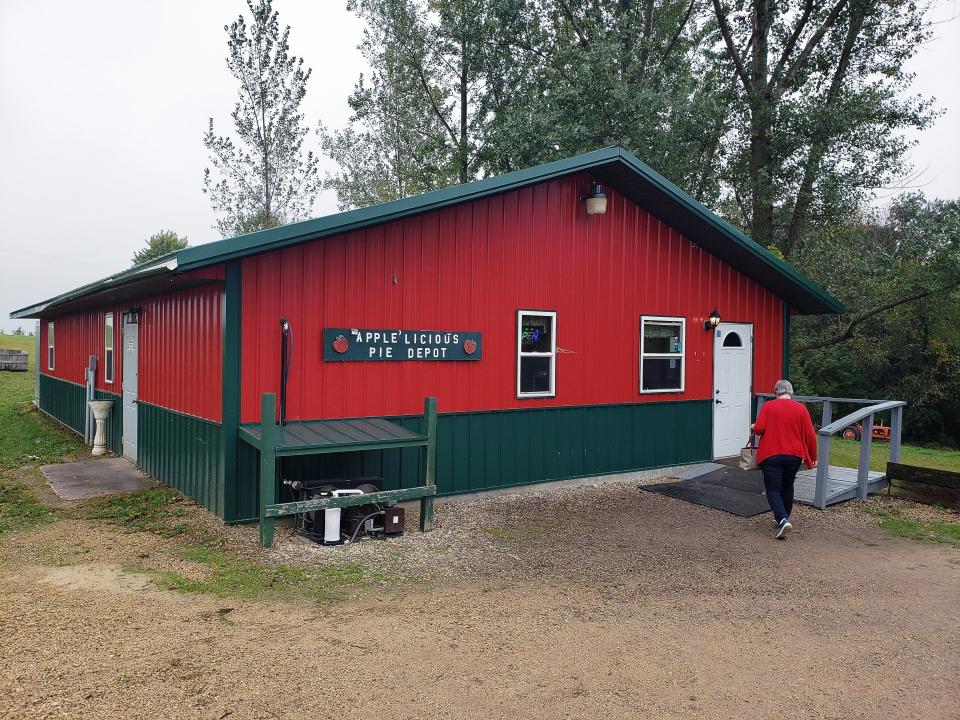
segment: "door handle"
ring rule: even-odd
[[[717,399],[715,400],[715,404],[721,404],[722,402],[721,400]]]

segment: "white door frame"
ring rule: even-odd
[[[121,396],[122,455],[136,464],[138,460],[138,420],[137,416],[139,355],[139,323],[129,323],[124,319],[122,327],[121,377],[122,381]],[[127,348],[130,341],[134,343],[132,352]]]
[[[717,454],[717,408],[718,404],[716,395],[719,391],[717,384],[718,348],[722,347],[718,341],[725,336],[727,332],[740,329],[743,337],[742,329],[749,329],[749,351],[747,355],[749,363],[748,375],[749,383],[746,400],[747,406],[747,418],[743,430],[744,444],[749,438],[749,424],[752,420],[752,409],[754,373],[755,364],[754,359],[754,322],[723,321],[712,332],[713,356],[713,391],[711,395],[712,413],[712,455],[714,459],[736,455],[736,451],[732,454]]]

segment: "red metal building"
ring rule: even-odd
[[[83,424],[83,378],[89,355],[98,356],[97,395],[115,399],[110,446],[231,522],[257,516],[256,451],[237,442],[237,425],[258,422],[260,394],[281,389],[281,317],[292,329],[285,407],[287,420],[382,416],[402,422],[421,413],[424,395],[439,397],[437,485],[445,494],[581,476],[684,464],[735,454],[746,438],[753,391],[767,391],[786,372],[790,314],[840,312],[839,302],[714,215],[621,148],[613,148],[408,199],[181,250],[152,263],[13,313],[12,317],[37,317],[41,325],[40,408],[79,431]],[[389,488],[417,482],[417,456],[398,450],[355,454],[287,467],[284,474],[377,474]]]

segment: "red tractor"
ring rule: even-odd
[[[890,442],[891,430],[890,426],[884,426],[882,423],[878,425],[874,424],[872,428],[872,441]],[[863,427],[862,423],[856,423],[842,430],[841,436],[844,440],[858,440],[862,437]]]

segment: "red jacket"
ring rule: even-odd
[[[761,435],[757,456],[758,463],[776,455],[790,455],[801,458],[809,469],[817,460],[817,437],[809,412],[802,404],[791,399],[779,398],[763,404],[754,427],[754,433]]]

